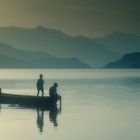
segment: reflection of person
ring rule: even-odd
[[[43,133],[44,120],[44,110],[37,109],[37,125],[41,133],[42,131]]]
[[[43,76],[44,75],[40,74],[40,77],[37,81],[37,96],[39,96],[39,92],[41,91],[42,92],[42,96],[44,96],[44,83]]]
[[[61,110],[61,105],[59,109],[56,107],[57,108],[52,108],[49,112],[49,118],[51,122],[52,122],[55,127],[59,126],[58,125],[57,120],[57,116],[59,112],[60,114]]]
[[[61,103],[61,97],[62,96],[58,95],[57,90],[58,84],[56,83],[54,83],[53,86],[50,87],[49,92],[50,97],[60,101],[60,105]]]
[[[49,118],[51,122],[52,122],[55,127],[59,126],[58,125],[57,120],[57,111],[52,111],[50,110],[49,114]]]

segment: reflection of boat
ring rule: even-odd
[[[61,103],[59,107],[55,106],[54,106],[50,108],[42,107],[28,106],[24,105],[23,107],[23,105],[19,105],[18,108],[18,110],[21,106],[22,109],[30,109],[36,111],[37,111],[37,115],[36,122],[38,129],[40,133],[44,133],[43,132],[44,125],[46,125],[46,123],[44,123],[44,115],[48,114],[49,113],[49,119],[51,123],[52,123],[54,127],[57,127],[58,125],[57,115],[60,113],[61,113]],[[14,105],[12,104],[11,103],[9,107],[17,107],[15,103]],[[1,103],[0,106],[0,113],[1,111],[2,107],[1,109]],[[44,113],[47,112],[48,112],[48,113]]]
[[[30,107],[37,107],[50,108],[56,105],[56,104],[58,100],[58,99],[51,98],[48,96],[40,97],[28,95],[19,95],[11,94],[1,93],[0,96],[0,103],[3,104],[10,104],[22,106],[25,107],[23,106]]]

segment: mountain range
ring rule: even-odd
[[[12,47],[12,46],[2,43],[0,43],[0,68],[89,68],[90,66],[82,62],[76,58],[67,59],[65,58],[57,58],[50,55],[46,53],[37,51],[21,50]]]
[[[135,52],[140,52],[140,36],[135,35],[127,33],[120,32],[116,32],[105,36],[101,38],[97,38],[95,39],[99,44],[104,45],[109,49],[118,53],[122,55],[126,54],[127,53],[131,53],[137,51]]]
[[[133,52],[135,53],[130,53],[123,56],[121,59],[114,62],[112,62],[106,65],[105,68],[140,68],[140,52]]]
[[[77,58],[81,61],[93,67],[101,67],[112,60],[117,60],[120,56],[118,53],[111,51],[106,47],[98,43],[93,39],[90,39],[83,36],[73,37],[59,31],[53,30],[55,29],[50,29],[39,26],[36,28],[29,28],[9,27],[1,27],[0,30],[0,42],[3,42],[9,44],[14,47],[18,49],[28,50],[35,51],[39,51],[47,53],[54,56],[58,58]]]
[[[11,54],[10,52],[10,58],[14,59],[13,61],[17,60],[16,62],[20,61],[24,64],[25,63],[33,67],[37,65],[41,67],[66,67],[70,68],[77,67],[102,67],[106,64],[113,61],[120,59],[123,55],[127,53],[136,51],[140,51],[140,36],[133,35],[128,33],[116,32],[106,36],[98,38],[89,38],[82,36],[73,37],[62,32],[52,29],[47,28],[40,26],[34,28],[9,27],[0,27],[0,42],[3,42],[8,48],[5,47],[5,53],[1,49],[1,57],[7,56],[7,60],[9,56],[8,53],[11,47],[15,53]]]

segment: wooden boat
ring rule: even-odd
[[[39,96],[23,95],[10,94],[4,93],[0,93],[0,104],[9,104],[22,106],[25,107],[23,106],[28,107],[34,107],[39,108],[37,107],[46,108],[51,108],[55,106],[56,106],[56,104],[58,100],[59,99],[48,97],[50,96],[39,97]]]

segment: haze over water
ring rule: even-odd
[[[48,139],[53,140],[118,140],[136,140],[140,139],[140,133],[139,135],[140,125],[140,70],[138,69],[132,70],[134,69],[49,69],[39,70],[41,69],[28,70],[24,69],[18,70],[2,69],[4,70],[0,70],[0,86],[3,92],[18,94],[25,94],[36,95],[36,80],[41,72],[44,76],[45,84],[45,94],[47,97],[49,88],[54,82],[58,82],[58,91],[62,98],[62,109],[55,112],[47,111],[40,111],[36,109],[23,108],[6,105],[1,105],[0,116],[0,130],[1,132],[0,139],[7,140],[31,140],[29,139],[38,140],[44,140]]]

